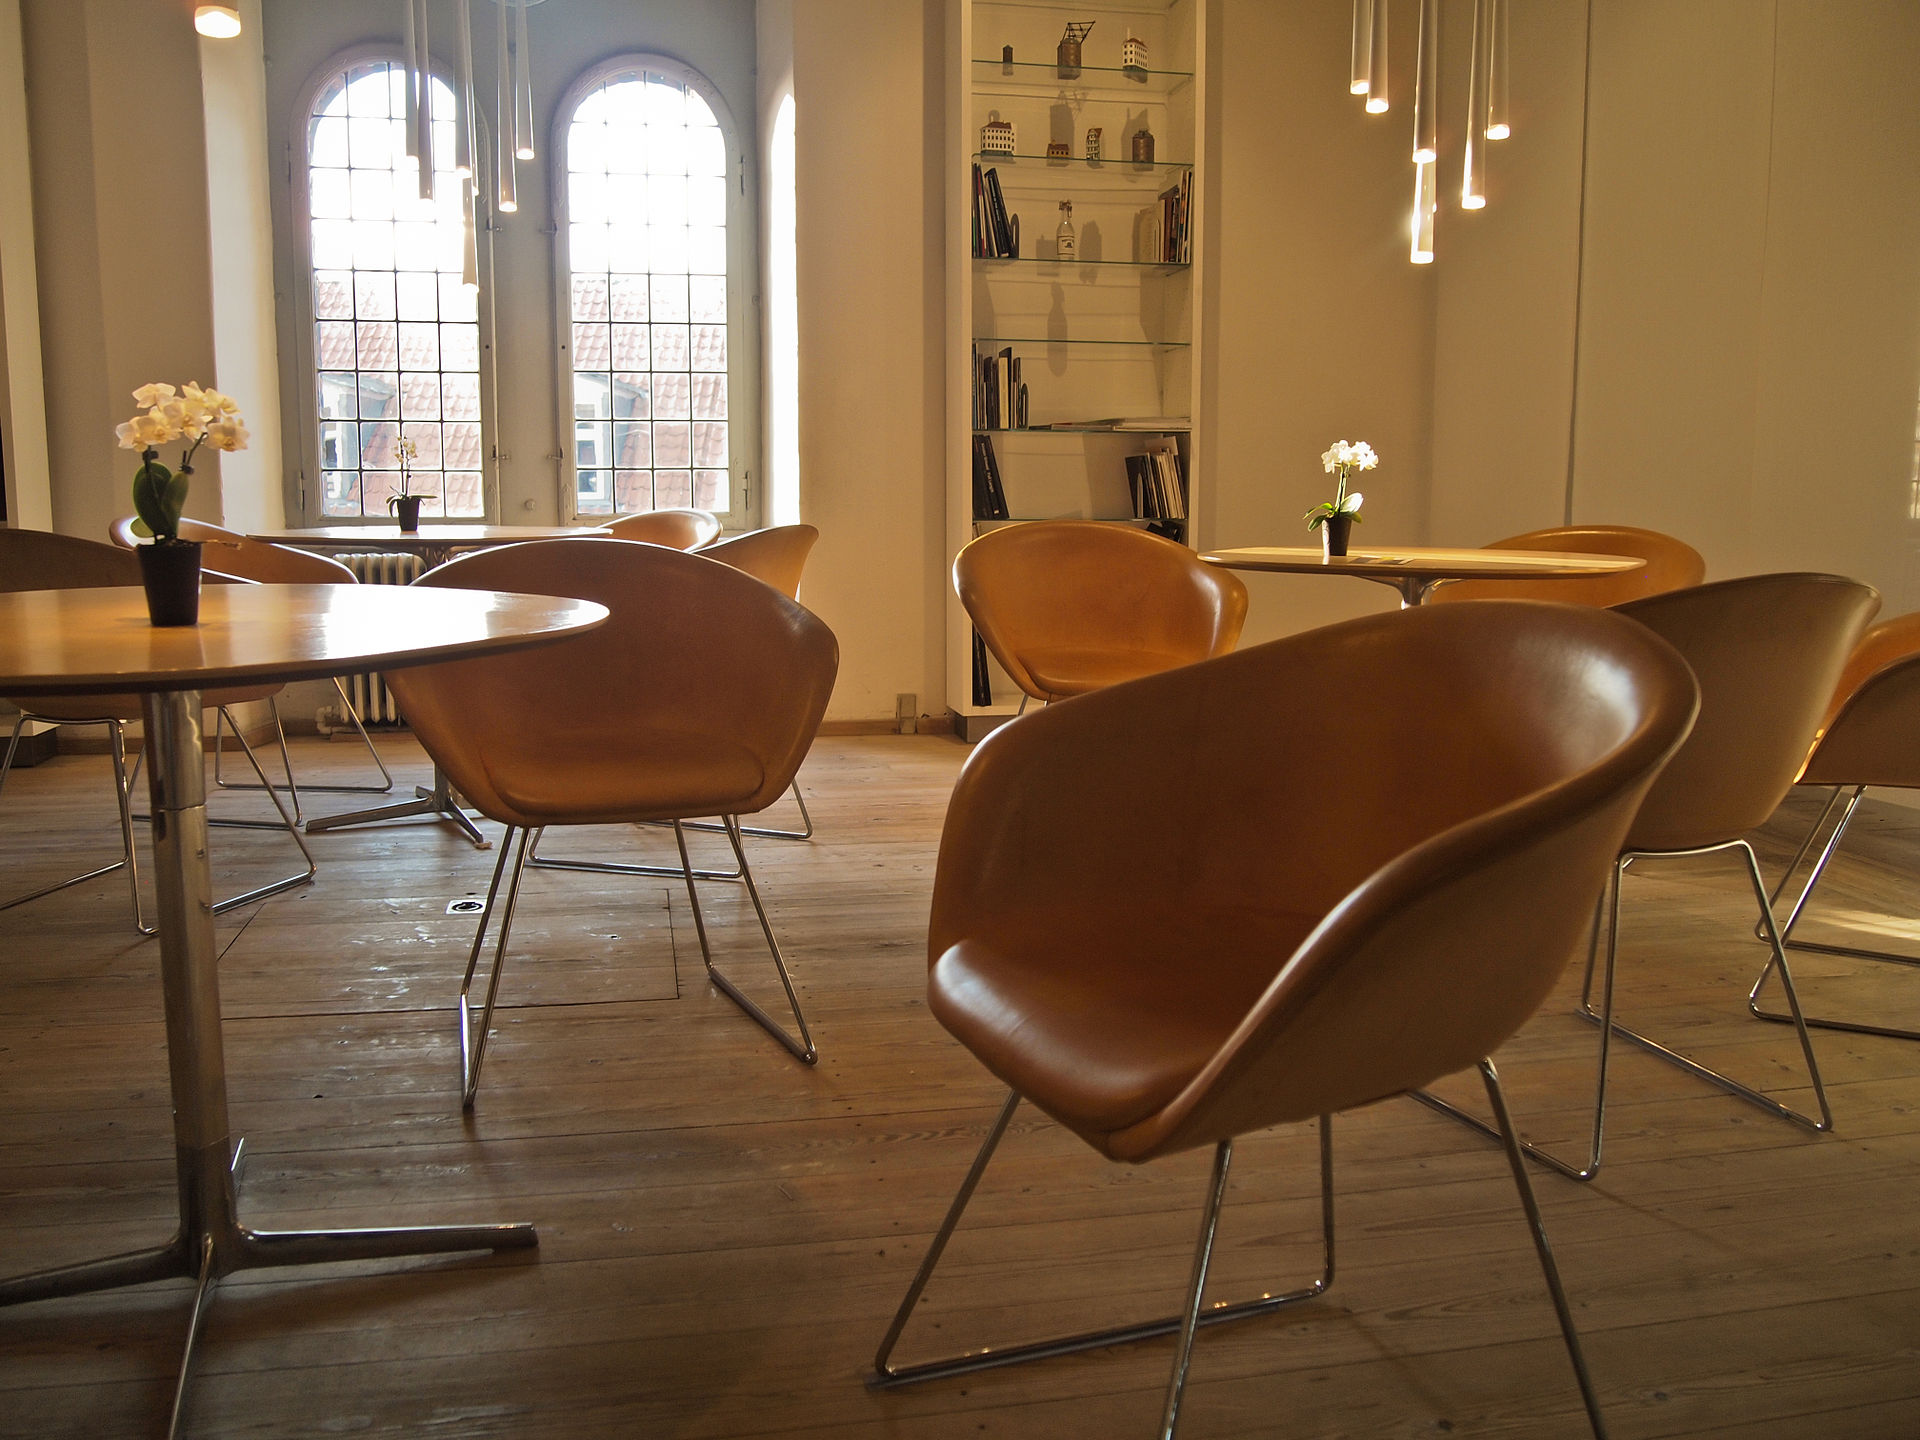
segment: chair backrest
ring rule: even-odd
[[[1801,780],[1807,784],[1874,785],[1902,788],[1920,788],[1920,649],[1920,613],[1911,613],[1877,624],[1866,633],[1849,658]]]
[[[1607,606],[1701,584],[1705,577],[1705,560],[1693,547],[1673,536],[1638,527],[1593,525],[1546,528],[1493,541],[1485,548],[1568,552],[1642,557],[1648,562],[1644,568],[1615,575],[1543,581],[1449,581],[1436,585],[1429,594],[1428,603],[1494,598],[1529,599]]]
[[[609,522],[606,527],[614,538],[655,544],[681,550],[692,550],[713,541],[720,533],[722,527],[718,518],[708,511],[690,508],[667,508],[619,518]]]
[[[764,529],[704,545],[698,552],[704,557],[722,562],[753,576],[791,598],[796,598],[807,559],[819,536],[817,528],[805,523]]]
[[[1617,607],[1667,640],[1686,658],[1701,685],[1701,712],[1692,736],[1651,791],[1628,837],[1629,849],[1676,850],[1723,843],[1767,820],[1800,772],[1844,666],[1880,602],[1876,590],[1834,575],[1791,573],[1745,577],[1656,596]]]
[[[995,659],[1027,694],[1044,699],[1049,695],[1032,675],[1030,660],[1034,651],[1076,648],[1165,657],[1161,668],[1226,654],[1237,642],[1247,611],[1247,588],[1233,573],[1206,564],[1184,546],[1130,526],[1081,521],[1047,521],[1001,527],[981,535],[962,548],[953,564],[953,583],[966,610]]]
[[[584,538],[525,543],[461,556],[419,578],[418,585],[531,593],[597,601],[611,610],[609,622],[587,634],[543,649],[388,673],[386,679],[420,740],[458,789],[493,818],[522,824],[489,771],[489,762],[538,735],[611,765],[646,763],[645,732],[719,737],[750,752],[761,768],[763,783],[738,813],[761,809],[785,792],[814,738],[837,674],[838,645],[828,626],[795,602],[733,568],[666,547]]]
[[[1053,707],[991,734],[970,759],[951,800],[936,876],[929,936],[933,961],[963,937],[1024,934],[1063,915],[1119,931],[1167,936],[1167,963],[1190,975],[1197,1005],[1228,994],[1252,998],[1230,1038],[1171,1101],[1118,1131],[1085,1137],[1117,1159],[1139,1159],[1276,1123],[1340,1110],[1425,1084],[1486,1057],[1544,1001],[1577,945],[1639,799],[1688,729],[1697,700],[1685,663],[1648,631],[1606,611],[1518,601],[1407,611],[1332,625]],[[1080,941],[1090,966],[1102,964],[1101,946]]]
[[[357,577],[343,563],[325,556],[251,539],[240,532],[183,517],[179,524],[179,538],[203,542],[203,569],[266,584],[303,583],[357,583]],[[134,517],[128,516],[114,521],[108,530],[115,543],[130,549],[142,540],[132,529]]]
[[[0,591],[10,592],[62,588],[92,588],[141,584],[141,572],[136,557],[126,551],[93,541],[44,531],[0,528]]]

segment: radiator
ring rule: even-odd
[[[333,557],[350,568],[362,584],[407,585],[424,572],[425,566],[422,556],[409,553],[368,552],[338,554]],[[361,672],[346,677],[350,698],[364,725],[399,725],[402,721],[396,701],[377,672]]]

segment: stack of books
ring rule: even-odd
[[[972,512],[975,520],[993,520],[1011,518],[991,438],[983,433],[973,435]]]
[[[1008,212],[995,168],[984,171],[977,162],[972,167],[973,205],[972,253],[975,258],[1019,258],[1019,218]]]
[[[1141,262],[1175,265],[1192,264],[1191,222],[1192,170],[1182,172],[1175,184],[1161,194],[1156,205],[1140,212],[1137,239],[1137,257]]]
[[[1126,458],[1129,485],[1135,517],[1165,522],[1184,522],[1187,517],[1186,489],[1183,464],[1175,446],[1171,445]]]
[[[1021,363],[1010,346],[984,355],[977,344],[973,347],[972,426],[973,430],[1000,430],[1028,427],[1028,390],[1021,377]]]

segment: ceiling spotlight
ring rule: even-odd
[[[202,35],[210,38],[225,39],[237,37],[242,33],[242,24],[237,6],[221,4],[201,4],[196,6],[194,18],[195,29]]]

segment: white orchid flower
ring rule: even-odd
[[[249,433],[243,421],[235,419],[214,419],[205,426],[206,442],[218,450],[230,452],[246,449]]]
[[[161,405],[175,396],[176,390],[172,385],[161,383],[150,383],[135,389],[132,393],[137,405],[145,411]]]

